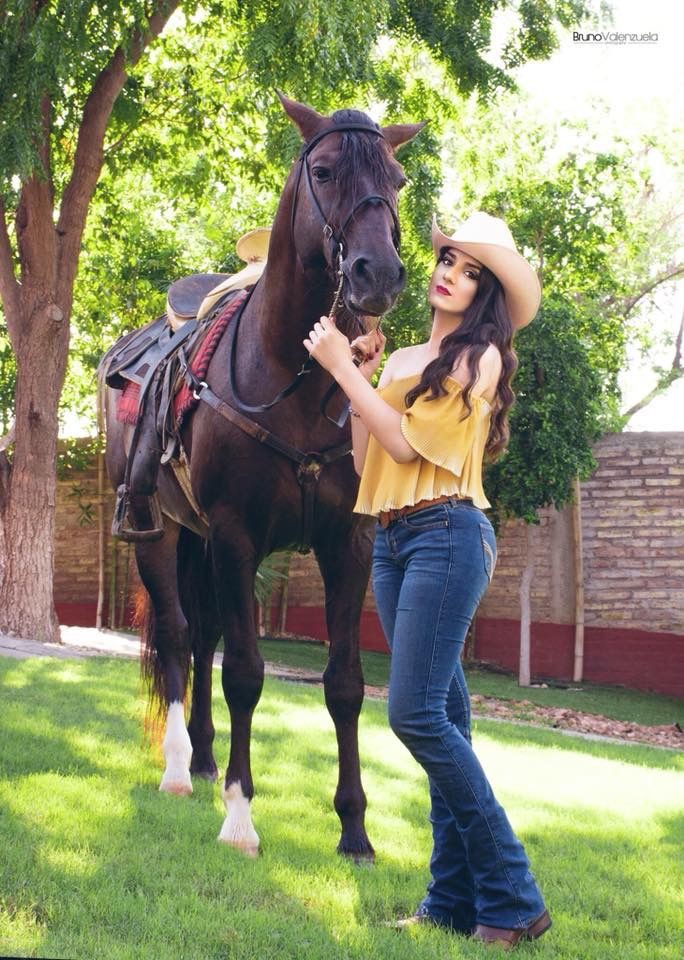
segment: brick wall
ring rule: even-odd
[[[69,477],[58,482],[56,517],[56,548],[54,594],[60,622],[72,625],[91,626],[95,624],[97,605],[99,570],[99,546],[100,528],[97,465],[93,462],[86,469],[72,472]],[[132,548],[109,535],[114,504],[114,497],[105,475],[102,524],[104,533],[104,624],[110,626],[130,625],[134,589],[139,585]]]
[[[602,439],[597,449],[598,469],[582,489],[586,598],[586,622],[592,626],[637,628],[649,631],[684,633],[684,434],[633,433],[610,435]]]
[[[585,605],[584,678],[684,695],[684,433],[624,433],[605,436],[595,447],[598,470],[581,488]],[[518,663],[521,573],[531,556],[535,567],[531,590],[532,638],[532,672],[539,677],[572,678],[575,630],[575,565],[572,506],[561,511],[542,509],[539,526],[529,527],[521,521],[508,522],[499,533],[496,574],[477,615],[474,656],[515,671]],[[313,627],[312,606],[323,606],[323,591],[313,560],[308,557],[294,559],[288,627],[293,630]],[[363,646],[386,650],[379,627],[370,614],[374,607],[368,598],[364,628]],[[315,635],[325,636],[323,622],[317,621]]]
[[[599,468],[581,490],[585,601],[585,678],[684,695],[684,433],[629,433],[604,436],[594,449]],[[566,678],[572,677],[575,610],[575,566],[571,506],[562,511],[542,510],[539,525],[531,528],[518,521],[507,523],[499,535],[497,565],[493,582],[480,608],[475,633],[474,656],[511,669],[516,669],[519,634],[521,572],[531,556],[534,566],[531,596],[532,628],[532,671],[539,676]],[[59,484],[55,594],[62,622],[93,623],[97,592],[97,522],[82,525],[85,504],[91,503],[96,516],[97,484],[94,468]],[[286,629],[325,638],[323,589],[314,559],[297,555],[292,559]],[[107,578],[106,620],[113,602],[116,622],[121,623],[137,580],[132,564],[132,550],[106,536]],[[362,642],[367,649],[386,649],[369,590],[362,623]],[[107,493],[104,525],[109,530],[113,497]]]

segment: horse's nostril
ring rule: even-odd
[[[368,259],[361,257],[357,257],[352,266],[352,274],[355,279],[363,279],[365,280],[372,279],[372,275],[368,267]]]

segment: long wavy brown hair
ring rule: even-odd
[[[429,391],[428,401],[447,394],[445,381],[461,356],[465,352],[469,379],[463,386],[462,396],[467,410],[464,419],[472,413],[471,393],[477,377],[479,361],[489,345],[494,344],[502,356],[502,371],[493,402],[490,429],[485,448],[485,458],[492,462],[505,451],[509,438],[508,413],[515,399],[511,381],[518,367],[518,359],[512,345],[513,330],[506,304],[502,285],[491,271],[484,266],[480,273],[477,291],[472,303],[465,310],[463,320],[458,329],[443,338],[438,357],[425,367],[419,383],[406,394],[405,401],[409,408],[419,396]]]

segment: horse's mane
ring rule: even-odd
[[[374,187],[380,195],[392,195],[396,188],[390,165],[390,152],[382,137],[356,130],[342,133],[341,151],[334,172],[339,187],[338,197],[353,206],[358,199],[360,174],[368,175],[369,170],[373,172]],[[363,112],[351,109],[337,110],[330,119],[337,125],[361,123],[374,127],[381,133],[380,127],[376,124]]]

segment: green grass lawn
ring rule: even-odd
[[[334,854],[340,828],[331,803],[337,775],[334,732],[319,689],[268,679],[254,722],[255,825],[262,838],[263,856],[251,861],[215,841],[224,815],[218,786],[199,781],[191,798],[180,799],[158,793],[161,770],[140,736],[143,708],[136,663],[96,658],[80,661],[0,659],[3,710],[0,714],[0,954],[58,958],[243,960],[281,958],[321,960],[439,960],[500,955],[438,930],[419,929],[399,934],[382,922],[411,911],[423,895],[430,842],[424,777],[387,727],[383,702],[366,702],[362,715],[361,748],[364,782],[369,801],[367,825],[378,855],[375,867],[357,867]],[[551,732],[480,720],[475,729],[475,746],[515,827],[525,843],[555,923],[544,939],[520,949],[518,955],[559,960],[674,960],[681,957],[683,918],[681,855],[684,834],[682,757],[667,751],[577,740]],[[228,759],[228,718],[218,682],[214,706],[219,765]]]
[[[591,684],[569,684],[566,689],[554,687],[544,688],[537,687],[521,688],[513,676],[480,669],[467,668],[466,673],[470,692],[506,700],[527,700],[540,705],[571,708],[616,719],[649,725],[680,723],[684,727],[684,700],[648,693]],[[297,641],[287,639],[268,638],[259,641],[264,658],[275,663],[322,671],[327,661],[327,648],[322,644]],[[361,652],[365,680],[369,685],[386,686],[389,670],[389,656],[379,653]]]

